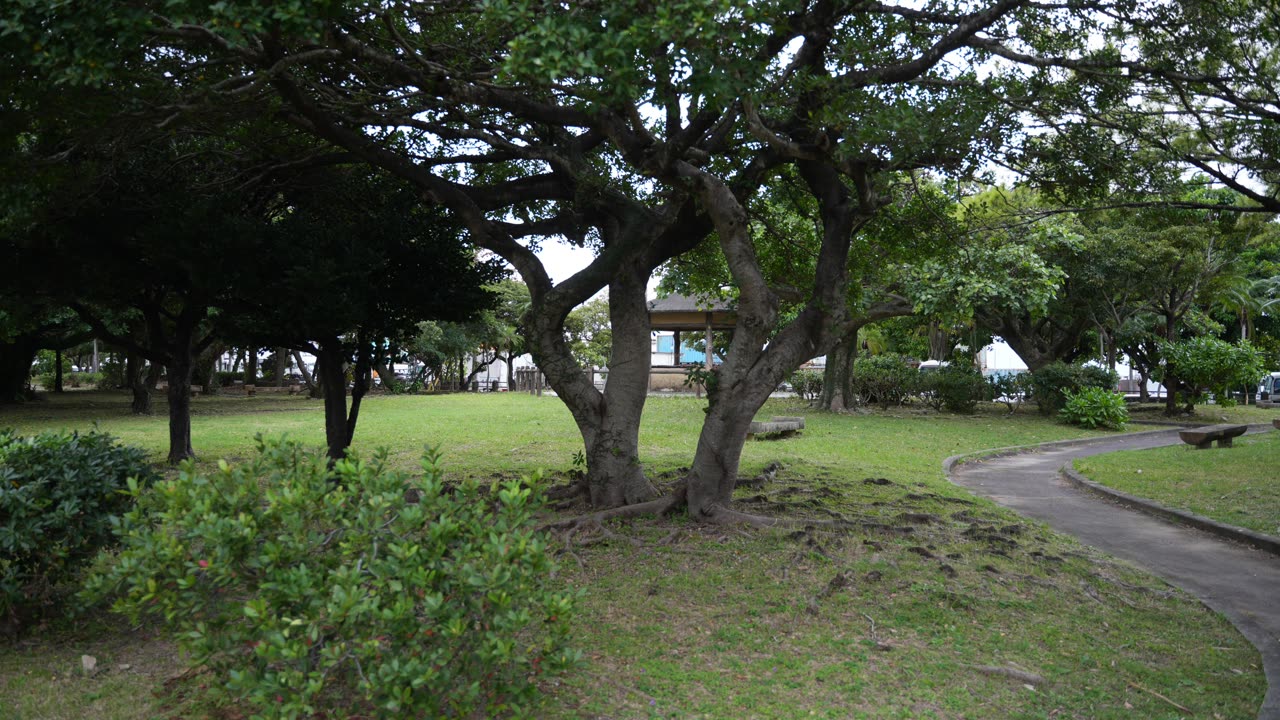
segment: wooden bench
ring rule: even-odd
[[[1215,440],[1219,447],[1231,447],[1233,438],[1244,434],[1247,430],[1247,425],[1239,425],[1221,424],[1190,429],[1179,431],[1179,437],[1183,442],[1194,446],[1198,449],[1210,449]]]
[[[1278,429],[1280,429],[1280,418],[1276,418],[1271,422],[1273,422],[1273,426],[1277,428]]]
[[[775,416],[769,421],[754,421],[750,424],[746,438],[751,439],[758,435],[764,435],[778,437],[788,437],[805,428],[805,419],[801,417],[781,417]]]

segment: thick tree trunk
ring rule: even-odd
[[[653,498],[657,493],[644,474],[639,459],[639,424],[648,389],[650,362],[650,329],[645,291],[648,271],[634,267],[621,270],[609,285],[612,341],[608,375],[603,393],[596,388],[587,373],[574,358],[565,339],[561,318],[548,318],[545,313],[531,313],[531,338],[536,362],[545,374],[548,382],[569,409],[583,437],[587,464],[587,485],[592,506],[602,508],[642,502]]]
[[[346,392],[346,382],[344,365],[345,359],[337,338],[320,342],[315,367],[315,373],[320,385],[323,389],[324,403],[325,430],[327,453],[331,460],[338,460],[345,457],[348,444]]]
[[[16,403],[25,399],[30,371],[38,352],[37,343],[33,337],[20,335],[8,342],[0,341],[0,404]]]
[[[830,411],[839,411],[854,406],[857,401],[852,392],[852,365],[857,356],[858,345],[857,341],[858,333],[856,328],[828,354],[826,367],[823,380],[823,390],[819,405],[823,409]]]
[[[165,369],[168,383],[167,392],[170,442],[168,460],[169,464],[176,464],[186,459],[196,457],[191,442],[191,419],[190,415],[191,395],[191,379],[194,362],[191,352],[189,342],[184,345],[180,341],[174,348],[173,357]]]
[[[258,365],[257,348],[248,348],[246,351],[246,359],[244,367],[244,376],[243,380],[245,385],[256,385],[258,372]]]
[[[142,415],[152,415],[152,392],[159,378],[161,367],[153,363],[146,374],[142,373],[145,360],[142,355],[135,353],[129,353],[126,363],[126,383],[132,394],[131,410],[133,414]]]
[[[279,388],[285,386],[286,376],[288,369],[288,352],[286,348],[278,346],[275,350],[275,366],[274,370],[275,376],[275,386]]]
[[[941,361],[946,360],[951,350],[951,336],[947,329],[943,328],[938,321],[930,321],[927,330],[929,353],[928,360]]]

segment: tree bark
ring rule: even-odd
[[[275,350],[275,386],[279,388],[284,387],[288,368],[288,353],[286,348],[278,346]]]
[[[328,457],[332,460],[339,460],[345,457],[348,445],[345,364],[345,355],[337,338],[330,338],[319,342],[316,355],[315,374],[323,390],[326,444]]]
[[[56,393],[63,393],[64,391],[62,363],[63,359],[63,354],[61,349],[55,349],[54,386],[52,390]]]
[[[257,348],[246,348],[246,358],[244,368],[244,385],[256,385],[258,370],[258,365]]]
[[[143,373],[145,358],[137,353],[129,352],[126,363],[126,383],[132,393],[131,412],[137,415],[152,415],[152,392],[159,378],[160,366],[156,364],[151,365],[147,373]]]
[[[10,341],[0,341],[0,405],[20,402],[25,398],[32,365],[38,353],[38,343],[33,336],[19,335]]]
[[[349,447],[353,440],[363,397],[367,394],[370,385],[371,361],[371,344],[362,331],[358,336],[358,345],[355,367],[353,373],[352,398],[351,407],[344,423],[345,431],[345,447]]]
[[[840,411],[855,405],[856,401],[852,391],[852,364],[856,360],[858,347],[857,341],[858,333],[856,329],[828,353],[826,368],[824,372],[822,396],[819,405],[822,409],[830,411]]]
[[[183,460],[196,457],[191,442],[191,420],[190,416],[191,394],[191,379],[194,361],[191,351],[190,337],[184,347],[180,340],[175,347],[170,363],[166,366],[170,445],[168,459],[169,464],[177,464]]]

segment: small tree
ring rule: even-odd
[[[1189,413],[1207,390],[1221,404],[1233,403],[1230,394],[1233,390],[1247,388],[1255,384],[1264,371],[1261,355],[1246,339],[1233,344],[1211,337],[1203,336],[1184,341],[1160,343],[1165,364],[1157,369],[1156,379],[1161,380],[1173,375],[1180,381],[1187,409]]]

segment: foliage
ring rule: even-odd
[[[1230,398],[1232,392],[1254,387],[1264,372],[1261,355],[1246,339],[1233,344],[1211,337],[1202,336],[1187,340],[1169,343],[1161,343],[1161,352],[1165,359],[1165,366],[1157,371],[1156,378],[1162,379],[1173,376],[1190,388],[1192,402],[1205,390],[1221,400]]]
[[[987,377],[990,395],[993,400],[1004,403],[1008,407],[1010,414],[1014,413],[1031,392],[1032,388],[1032,375],[1028,373],[1012,373],[1004,372],[993,374]]]
[[[608,303],[607,299],[600,298],[586,302],[573,310],[566,319],[564,326],[574,356],[583,367],[604,367],[608,365],[612,346],[612,336]]]
[[[1088,365],[1057,362],[1045,366],[1031,374],[1031,394],[1042,414],[1052,415],[1060,411],[1066,404],[1066,393],[1079,391],[1088,387],[1107,389],[1115,387],[1116,379],[1112,372],[1104,368]]]
[[[1128,411],[1123,395],[1102,387],[1086,387],[1074,392],[1069,390],[1064,392],[1065,404],[1059,415],[1066,422],[1090,429],[1103,428],[1121,430],[1129,419]]]
[[[934,407],[958,414],[971,414],[979,401],[989,398],[989,391],[987,382],[976,368],[960,364],[952,364],[920,375],[919,381],[922,392],[927,393]]]
[[[144,487],[155,477],[142,450],[116,444],[111,435],[93,432],[84,435],[48,432],[26,439],[6,430],[0,432],[0,619],[19,622],[40,615],[56,604],[58,585],[72,579],[93,555],[113,542],[111,522],[134,502],[121,492],[128,482]]]
[[[852,390],[863,404],[879,403],[884,406],[901,404],[913,393],[920,374],[907,364],[905,357],[892,353],[887,353],[868,357],[860,357],[854,361],[851,368],[850,381]]]
[[[447,488],[436,450],[425,453],[420,479],[386,469],[385,451],[366,461],[351,456],[328,467],[325,458],[289,441],[259,440],[256,457],[235,468],[223,462],[209,475],[187,462],[176,479],[163,482],[147,493],[132,484],[129,493],[140,505],[121,522],[123,548],[117,561],[92,583],[91,594],[121,593],[115,609],[133,616],[160,615],[193,661],[214,673],[220,692],[249,703],[266,717],[312,716],[318,712],[469,717],[521,711],[535,695],[538,681],[573,664],[577,655],[566,646],[574,596],[550,590],[547,583],[553,565],[543,537],[533,528],[533,514],[542,503],[538,481],[509,480],[485,489],[471,479]]]
[[[790,376],[789,383],[800,398],[810,401],[817,399],[822,394],[824,379],[824,372],[817,370],[797,370]]]

